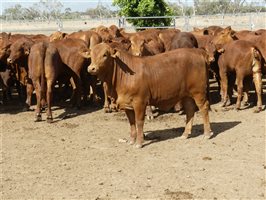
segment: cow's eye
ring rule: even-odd
[[[107,57],[107,53],[104,53],[103,57]]]

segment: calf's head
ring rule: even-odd
[[[112,66],[113,62],[113,60],[116,56],[116,50],[112,48],[108,45],[104,43],[102,43],[93,47],[90,52],[91,63],[88,68],[88,72],[93,75],[96,75],[108,73],[109,69],[110,71],[110,66]]]
[[[131,48],[131,54],[137,56],[142,56],[146,55],[146,51],[147,51],[146,47],[146,43],[145,38],[140,36],[135,35],[131,37],[130,36]]]
[[[211,44],[213,44],[218,52],[222,52],[223,50],[224,45],[225,45],[230,42],[234,40],[234,36],[235,32],[232,30],[230,26],[228,27],[227,27],[216,35],[211,42]]]
[[[30,52],[30,50],[32,43],[24,40],[17,40],[16,42],[11,45],[10,50],[10,54],[8,58],[7,57],[7,62],[11,64],[15,62],[25,56],[28,56]]]

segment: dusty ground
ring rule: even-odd
[[[144,148],[136,149],[129,145],[117,142],[121,138],[127,138],[129,133],[129,126],[124,113],[118,113],[104,114],[102,109],[87,107],[80,111],[64,108],[54,107],[54,123],[48,125],[45,121],[37,123],[33,122],[34,112],[21,112],[21,108],[15,100],[4,106],[0,104],[1,138],[2,157],[0,163],[2,171],[2,183],[0,191],[2,191],[2,199],[159,199],[265,199],[265,190],[266,186],[265,177],[265,111],[257,114],[253,112],[254,106],[238,112],[234,110],[222,111],[217,103],[212,105],[212,111],[210,115],[214,137],[209,140],[204,140],[202,136],[202,120],[197,112],[192,138],[185,140],[179,138],[183,131],[185,116],[174,113],[162,114],[152,121],[146,121],[144,129],[147,137]],[[266,101],[264,96],[264,106]]]

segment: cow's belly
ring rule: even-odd
[[[180,100],[180,98],[176,97],[172,98],[171,98],[163,100],[152,100],[151,99],[150,104],[159,108],[159,110],[166,111],[168,111],[176,105]]]

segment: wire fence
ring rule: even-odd
[[[24,33],[42,33],[47,35],[59,30],[68,33],[81,30],[87,30],[96,27],[100,25],[109,26],[113,24],[125,29],[131,33],[137,29],[158,28],[175,28],[179,29],[183,31],[189,31],[193,30],[193,27],[197,27],[201,28],[213,25],[216,25],[224,27],[229,26],[236,30],[249,30],[266,29],[266,13],[259,12],[261,13],[249,13],[234,15],[228,15],[230,14],[222,15],[198,15],[189,17],[187,16],[154,17],[138,17],[130,18],[126,17],[116,18],[101,18],[93,19],[88,17],[84,17],[80,19],[62,20],[52,20],[48,22],[39,20],[30,20],[11,21],[1,20],[1,32]],[[135,20],[143,19],[143,18],[147,19],[166,18],[171,18],[171,26],[146,27],[134,27],[130,22],[129,24],[128,19]]]

